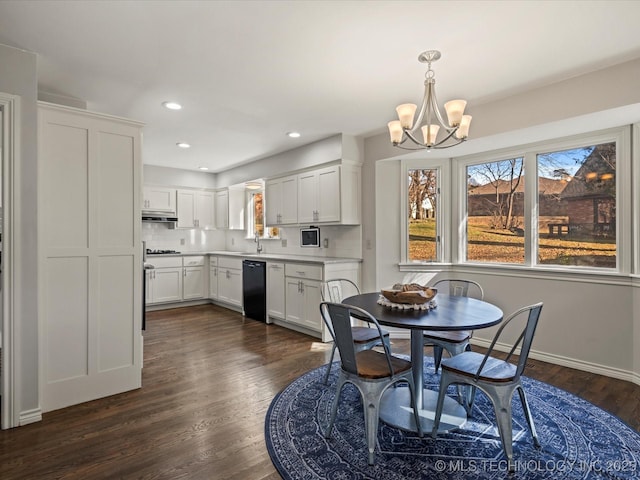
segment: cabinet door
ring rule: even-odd
[[[183,299],[186,300],[204,298],[205,294],[204,270],[204,266],[196,266],[194,267],[184,267],[183,272]]]
[[[316,206],[317,215],[315,221],[322,222],[338,222],[341,220],[340,169],[339,165],[318,170],[317,175],[317,197]]]
[[[152,292],[153,284],[153,274],[154,270],[149,270],[145,270],[145,304],[153,303],[153,290]]]
[[[229,202],[228,191],[224,191],[216,192],[215,209],[215,224],[216,228],[221,229],[227,229],[229,226]]]
[[[244,189],[233,188],[228,190],[228,228],[231,230],[245,230],[245,218],[246,198],[246,194]]]
[[[231,304],[231,305],[242,306],[242,279],[241,270],[227,268],[225,269],[219,267],[218,274],[218,300]]]
[[[202,228],[212,228],[215,226],[214,211],[214,192],[202,191],[197,191],[195,197],[195,222],[197,227]]]
[[[177,215],[178,217],[177,228],[194,228],[196,225],[196,221],[195,213],[196,209],[195,202],[195,192],[186,190],[177,190]]]
[[[281,224],[294,224],[298,223],[298,203],[297,199],[298,189],[298,180],[297,176],[290,176],[282,179],[282,185],[281,189],[282,193],[281,200],[282,200],[281,207]]]
[[[142,209],[145,210],[160,212],[167,212],[176,213],[176,189],[163,187],[145,186],[143,189],[143,204]]]
[[[269,181],[265,183],[265,202],[266,224],[270,226],[280,225],[281,221],[282,189],[282,183],[280,179]]]
[[[157,268],[153,270],[154,274],[152,292],[153,290],[153,303],[180,301],[182,300],[183,278],[183,267],[173,267],[171,268]]]
[[[298,223],[309,224],[318,221],[317,214],[318,209],[317,204],[318,176],[316,171],[312,171],[298,175]]]
[[[269,317],[281,319],[285,319],[285,287],[284,264],[280,263],[273,263],[269,262],[267,265],[267,313]]]
[[[209,298],[216,300],[218,299],[218,266],[211,266],[209,273]]]
[[[321,283],[315,281],[305,280],[302,282],[303,298],[303,314],[300,323],[310,329],[317,331],[322,331],[322,320],[320,315],[319,306],[322,300],[321,297]]]
[[[302,282],[300,279],[292,277],[286,277],[285,281],[286,285],[286,296],[285,294],[286,302],[286,321],[297,324],[303,324],[304,308],[304,294],[302,288]]]

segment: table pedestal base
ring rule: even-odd
[[[380,419],[386,423],[406,431],[417,432],[412,409],[409,388],[400,387],[396,388],[390,387],[382,397],[380,405]],[[446,432],[461,427],[467,420],[465,408],[452,398],[446,396],[438,432]],[[423,392],[423,408],[418,411],[422,429],[424,435],[431,435],[437,403],[438,392],[426,389]]]

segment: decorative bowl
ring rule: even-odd
[[[394,285],[392,289],[385,289],[381,290],[381,294],[388,300],[393,303],[404,304],[422,304],[431,301],[437,293],[436,289],[421,286],[417,284],[411,284],[409,285]]]

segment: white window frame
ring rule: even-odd
[[[451,211],[451,166],[452,159],[419,160],[401,160],[401,184],[400,189],[402,201],[401,206],[402,223],[400,244],[401,248],[401,265],[409,266],[451,264],[451,254],[450,243],[445,232],[451,231],[451,216],[444,213]],[[436,233],[438,240],[436,244],[436,261],[411,261],[408,257],[409,225],[407,220],[409,215],[408,208],[408,195],[407,180],[409,171],[414,169],[431,170],[437,170],[438,203],[436,210]]]
[[[638,180],[632,180],[631,171],[631,127],[625,126],[617,128],[535,143],[517,147],[463,157],[456,159],[457,166],[456,175],[457,192],[456,201],[458,207],[454,215],[456,223],[460,226],[457,231],[457,238],[452,239],[456,254],[453,259],[455,264],[491,267],[520,268],[524,267],[540,270],[605,274],[629,274],[632,270],[633,257],[639,252],[632,252],[633,219],[631,205],[632,190],[638,197]],[[589,267],[553,265],[542,265],[537,263],[538,233],[537,228],[538,182],[537,153],[559,151],[616,141],[616,214],[619,219],[616,223],[616,269]],[[525,212],[530,212],[525,217],[525,259],[523,264],[515,264],[466,261],[467,240],[466,235],[467,200],[466,195],[466,166],[505,160],[518,157],[524,157],[525,187]],[[638,267],[636,259],[636,272]]]

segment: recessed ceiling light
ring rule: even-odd
[[[181,148],[187,149],[191,147],[191,145],[187,143],[183,142],[178,142],[176,145]]]
[[[166,108],[172,110],[178,110],[182,109],[182,105],[176,102],[166,101],[161,104]]]
[[[201,170],[205,171],[210,169],[209,168],[205,166],[201,166],[197,168],[200,170]]]
[[[298,132],[292,131],[293,132],[288,132],[286,135],[291,138],[298,138],[302,135]]]

